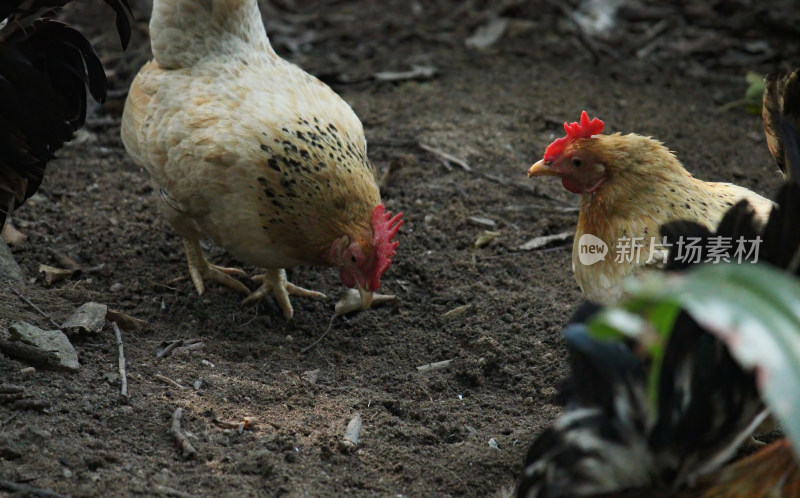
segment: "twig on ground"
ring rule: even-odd
[[[450,163],[460,166],[465,171],[472,171],[472,169],[465,160],[421,142],[417,145],[422,149],[436,156],[441,160],[442,160],[445,166],[448,170],[452,170]]]
[[[126,402],[128,398],[128,386],[126,372],[126,361],[120,329],[116,322],[112,322],[117,341],[118,351],[118,367],[120,376],[121,386],[120,394]]]
[[[118,311],[108,308],[106,315],[106,319],[119,325],[122,329],[127,331],[142,330],[147,327],[147,322],[143,320],[133,317],[123,312]]]
[[[357,449],[359,440],[360,433],[363,423],[361,413],[356,413],[348,424],[343,438],[339,443],[339,450],[346,453],[352,453]]]
[[[536,237],[519,246],[517,250],[524,251],[529,251],[538,249],[545,246],[550,243],[555,242],[562,242],[574,237],[574,231],[566,231],[564,232],[552,235],[542,236]]]
[[[179,339],[162,343],[156,353],[156,357],[164,358],[170,355],[174,351],[185,351],[202,348],[203,344],[201,338],[186,339],[188,340]]]
[[[8,405],[8,408],[14,410],[30,410],[43,411],[50,407],[50,402],[45,400],[24,399],[20,399],[13,402]]]
[[[10,416],[5,419],[0,423],[0,427],[7,425],[11,422],[18,416],[19,412],[20,411],[14,411]]]
[[[73,272],[81,270],[81,265],[76,262],[75,260],[64,253],[53,248],[48,247],[47,250],[63,268],[73,271]]]
[[[328,326],[321,336],[309,345],[305,347],[300,350],[301,354],[305,354],[314,347],[320,342],[324,339],[331,329],[334,320],[338,315],[334,314],[331,318]]]
[[[156,374],[155,373],[154,378],[168,385],[179,388],[180,389],[185,389],[185,387],[177,382],[171,379],[160,374]]]
[[[38,365],[55,366],[60,363],[60,358],[56,351],[43,350],[37,347],[26,344],[19,341],[8,341],[0,340],[0,352],[10,357],[34,363]]]
[[[453,360],[446,360],[427,364],[418,366],[416,368],[419,373],[436,370],[443,369],[449,366]]]
[[[169,496],[175,496],[179,498],[193,498],[196,496],[191,494],[180,491],[173,488],[161,485],[156,485],[155,488],[162,494]]]
[[[229,430],[236,430],[241,434],[244,430],[248,429],[252,429],[256,426],[254,417],[243,417],[242,422],[234,422],[221,420],[216,418],[212,419],[212,423],[213,423],[218,427]]]
[[[183,409],[178,407],[173,414],[171,430],[175,438],[182,457],[187,460],[192,458],[196,455],[196,451],[185,435],[181,428],[181,423],[180,425]]]
[[[4,393],[0,392],[0,404],[21,399],[25,396],[22,392],[10,393]]]
[[[56,328],[54,329],[60,329],[60,327],[51,317],[23,295],[19,290],[14,287],[11,287],[11,291],[14,293],[27,304],[32,307],[35,311],[39,312],[43,317],[47,318],[50,323]]]
[[[14,493],[19,493],[32,496],[39,498],[69,498],[69,496],[57,493],[47,489],[36,488],[26,484],[16,483],[0,479],[0,490],[8,491]]]

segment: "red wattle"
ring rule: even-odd
[[[568,176],[564,176],[561,178],[563,187],[570,192],[575,194],[579,194],[583,193],[584,189],[582,185],[576,180]]]

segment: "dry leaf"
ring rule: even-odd
[[[10,246],[20,245],[26,240],[27,236],[18,230],[8,221],[0,233],[0,237]]]
[[[53,267],[48,265],[41,264],[39,268],[39,273],[45,273],[45,284],[50,285],[66,279],[71,277],[76,271]]]
[[[545,236],[536,237],[521,245],[518,249],[524,251],[534,250],[556,241],[564,241],[570,238],[574,235],[573,232],[563,232],[558,234]]]
[[[491,242],[500,235],[500,232],[488,231],[483,231],[479,236],[475,242],[474,245],[475,248],[483,248]]]
[[[120,328],[127,331],[134,330],[141,330],[147,327],[147,322],[143,320],[133,317],[123,312],[113,310],[109,308],[106,314],[106,319],[113,322],[117,323]]]
[[[335,306],[335,317],[356,311],[362,311],[367,309],[363,307],[361,297],[359,291],[356,289],[348,289],[345,294]],[[385,295],[375,293],[373,295],[372,306],[380,305],[384,303],[396,301],[396,295]]]

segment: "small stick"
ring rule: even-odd
[[[183,411],[182,408],[177,408],[173,414],[171,430],[175,438],[182,457],[187,460],[192,458],[196,455],[196,451],[181,429],[180,423]]]
[[[10,357],[35,363],[39,365],[44,365],[57,368],[60,362],[60,358],[55,351],[43,350],[37,347],[26,344],[19,341],[8,341],[0,340],[0,352]]]
[[[452,163],[457,165],[461,167],[464,171],[471,171],[472,169],[466,161],[443,151],[421,142],[417,143],[420,148],[436,156],[445,161],[445,165],[448,169],[450,168],[448,163]]]
[[[74,272],[81,270],[81,266],[74,259],[59,251],[55,249],[51,248],[47,248],[47,250],[56,260],[61,266],[65,268]]]
[[[0,427],[7,425],[11,422],[18,416],[19,412],[20,411],[15,411],[7,418],[0,423]]]
[[[4,393],[0,392],[0,403],[5,403],[10,401],[14,401],[19,399],[23,399],[24,395],[22,392],[10,393]]]
[[[16,483],[0,479],[0,490],[3,490],[11,492],[18,492],[22,494],[30,495],[39,498],[69,498],[69,496],[57,493],[47,489],[36,488],[26,484]]]
[[[0,384],[0,394],[15,394],[24,392],[24,387],[10,384]]]
[[[331,329],[333,321],[339,315],[334,314],[331,319],[327,328],[322,335],[309,345],[305,347],[300,350],[301,354],[305,354],[314,347],[320,342],[324,339]]]
[[[60,327],[51,317],[23,295],[21,292],[14,287],[11,287],[11,291],[19,297],[26,303],[43,316],[48,319],[51,324],[57,329],[60,329]]]
[[[120,329],[116,322],[112,322],[117,341],[118,351],[118,366],[121,382],[121,390],[120,394],[126,401],[128,397],[128,386],[126,372],[126,359],[124,353],[123,343]]]
[[[183,351],[197,349],[203,347],[202,340],[199,338],[186,339],[188,340],[178,339],[169,342],[164,349],[156,353],[156,357],[164,358],[170,355],[174,351]]]
[[[169,356],[173,350],[180,344],[182,344],[182,340],[174,340],[167,345],[161,352],[157,352],[156,356],[163,358]]]
[[[30,410],[43,411],[50,407],[50,402],[45,400],[21,399],[8,404],[8,408],[14,410]]]
[[[179,498],[194,498],[194,495],[177,490],[176,489],[161,485],[155,485],[156,489],[161,493],[168,496],[175,496]]]
[[[357,449],[361,429],[363,424],[361,413],[356,413],[348,424],[343,438],[339,443],[339,448],[341,452],[352,453]]]
[[[160,374],[156,374],[155,373],[154,378],[161,381],[164,383],[180,389],[184,389],[184,386],[173,380]]]
[[[443,369],[449,366],[453,360],[446,360],[422,365],[416,367],[419,373],[436,370]]]

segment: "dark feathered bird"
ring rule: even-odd
[[[55,152],[61,148],[85,122],[87,105],[87,88],[94,99],[102,102],[106,96],[108,84],[103,66],[91,43],[75,28],[54,19],[57,11],[72,0],[0,0],[0,230],[4,225],[6,217],[37,190],[43,178],[47,162],[55,157]],[[123,47],[126,48],[130,38],[132,14],[127,0],[103,0],[116,11],[116,25]]]
[[[643,357],[635,345],[593,339],[584,324],[573,324],[564,333],[569,352],[573,393],[563,415],[533,443],[527,455],[524,473],[518,488],[518,497],[549,498],[575,496],[592,496],[632,489],[648,489],[648,497],[659,491],[677,490],[724,463],[763,418],[763,406],[758,394],[753,374],[742,370],[729,354],[724,344],[705,331],[686,314],[681,314],[675,324],[666,349],[658,385],[658,405],[652,410],[647,394],[651,358]]]

